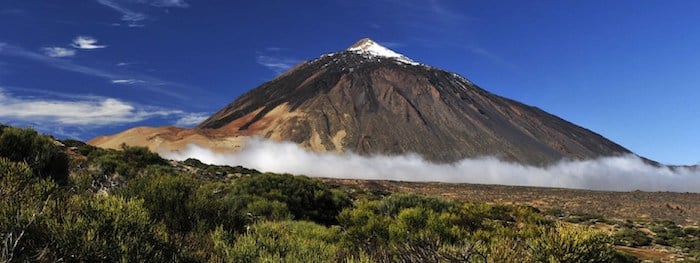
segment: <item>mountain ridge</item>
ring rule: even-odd
[[[369,39],[362,39],[348,49],[324,55],[298,65],[268,82],[244,94],[192,129],[180,129],[171,128],[138,132],[130,130],[125,134],[95,138],[89,142],[95,146],[113,147],[116,140],[156,149],[160,147],[177,150],[190,141],[205,147],[223,150],[235,150],[244,146],[245,137],[256,136],[278,141],[292,141],[307,149],[319,152],[341,152],[350,151],[362,154],[384,154],[395,155],[414,152],[431,161],[446,163],[483,156],[495,156],[501,159],[537,166],[547,165],[563,159],[587,159],[632,153],[598,134],[534,107],[486,91],[460,75],[416,62]]]

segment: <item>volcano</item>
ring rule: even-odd
[[[415,153],[432,162],[448,163],[467,158],[494,156],[503,160],[538,166],[548,165],[563,159],[579,160],[626,154],[630,151],[596,133],[571,123],[538,108],[490,93],[460,75],[420,63],[384,47],[369,39],[363,39],[345,50],[328,54],[296,66],[272,80],[246,93],[192,129],[173,127],[137,127],[115,135],[98,137],[88,141],[92,145],[115,148],[122,144],[144,146],[156,151],[178,150],[192,144],[218,151],[236,151],[244,147],[246,138],[257,136],[276,141],[291,141],[311,151],[324,152],[394,155]]]

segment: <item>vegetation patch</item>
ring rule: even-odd
[[[6,127],[0,131],[0,213],[0,262],[55,261],[86,262],[428,262],[638,262],[631,254],[639,252],[632,247],[663,246],[676,249],[689,261],[699,258],[698,228],[680,226],[670,221],[635,222],[608,220],[600,216],[574,215],[559,211],[555,217],[530,206],[492,204],[476,201],[459,201],[379,189],[343,187],[302,176],[258,172],[240,167],[210,166],[193,159],[178,163],[165,160],[143,148],[125,146],[119,151],[94,148],[77,141],[58,142],[33,131]],[[608,224],[615,229],[613,233],[592,229],[591,222]],[[239,174],[230,178],[215,174]]]

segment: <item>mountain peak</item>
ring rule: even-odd
[[[418,63],[403,55],[395,52],[392,50],[387,48],[368,38],[363,38],[357,42],[346,50],[349,51],[364,55],[368,55],[371,57],[381,57],[392,58],[404,63],[414,65],[418,65]]]

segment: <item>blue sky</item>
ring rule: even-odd
[[[0,122],[20,126],[30,126],[59,137],[71,137],[85,140],[97,135],[115,133],[130,127],[171,125],[192,126],[239,96],[299,62],[344,49],[363,37],[368,37],[415,60],[463,75],[486,90],[535,106],[599,133],[643,156],[668,164],[694,164],[700,162],[700,51],[700,1],[418,1],[400,0],[348,1],[341,0],[319,1],[131,0],[73,0],[51,1],[2,0],[0,9]]]

